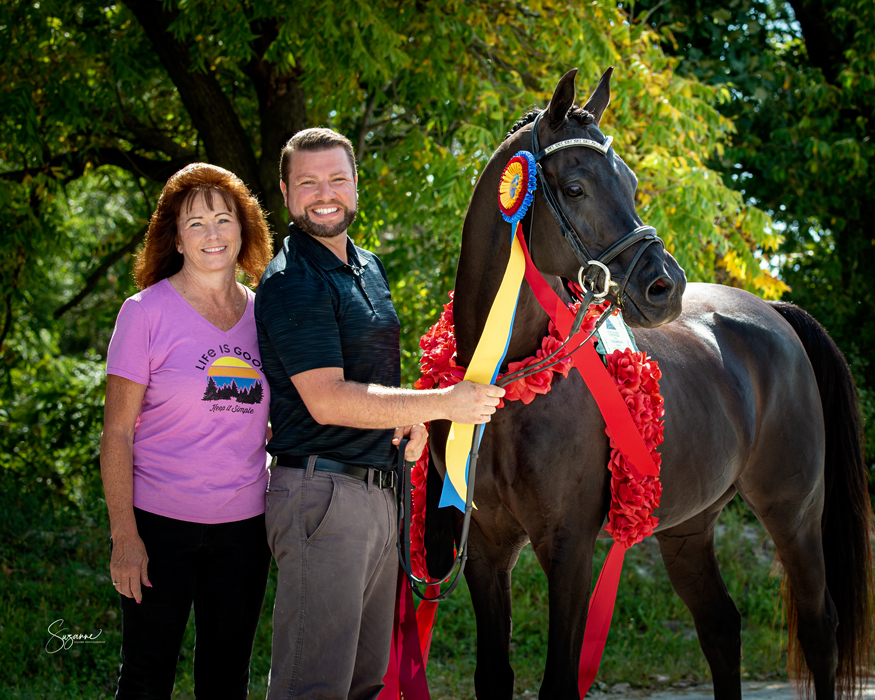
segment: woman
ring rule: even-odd
[[[142,291],[123,302],[108,352],[104,431],[101,444],[101,468],[112,534],[111,581],[122,596],[123,626],[122,659],[118,698],[170,698],[183,633],[193,604],[197,636],[194,671],[197,698],[246,698],[254,636],[264,595],[270,560],[264,525],[264,493],[268,477],[265,448],[270,392],[262,374],[253,310],[254,293],[236,281],[238,267],[256,285],[271,256],[271,236],[257,201],[235,174],[200,162],[175,173],[164,187],[135,266],[135,280]]]

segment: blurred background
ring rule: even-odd
[[[301,128],[324,124],[346,134],[357,148],[360,214],[350,233],[358,244],[376,251],[387,268],[402,329],[404,382],[409,386],[418,377],[419,337],[435,321],[452,288],[464,214],[477,175],[514,122],[531,108],[545,106],[559,77],[574,66],[582,104],[606,67],[613,66],[612,101],[601,127],[639,178],[638,212],[663,238],[692,281],[720,282],[797,303],[815,316],[839,344],[854,371],[869,440],[870,494],[875,486],[875,380],[871,376],[875,335],[875,195],[875,4],[868,0],[674,0],[559,2],[323,0],[127,0],[122,3],[0,0],[0,596],[0,697],[111,697],[117,672],[121,625],[108,575],[108,528],[98,466],[106,349],[121,302],[135,292],[131,264],[166,178],[189,162],[208,161],[233,171],[260,197],[279,246],[288,223],[279,188],[278,153],[285,140]],[[665,580],[654,544],[641,543],[627,566],[599,683],[648,686],[694,682],[708,677],[688,616]],[[726,579],[745,618],[745,674],[759,678],[786,674],[772,547],[751,515],[732,503],[720,536]],[[436,697],[472,696],[473,615],[462,590],[440,611],[429,676]],[[515,575],[517,688],[520,698],[538,690],[546,636],[546,586],[529,550]],[[262,694],[269,664],[271,592],[256,644],[251,692]],[[104,642],[48,653],[49,624],[63,618],[69,633],[95,634]],[[193,697],[189,645],[176,683],[179,697]]]

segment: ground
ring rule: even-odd
[[[676,686],[656,691],[636,691],[627,683],[621,683],[602,691],[592,690],[587,698],[603,698],[607,700],[627,700],[643,698],[650,700],[713,700],[714,695],[710,684],[681,687]],[[744,700],[792,700],[793,696],[791,685],[787,682],[773,681],[754,681],[743,683],[742,693]],[[875,683],[870,683],[860,696],[860,700],[875,700]],[[518,696],[518,700],[525,700],[536,697],[535,693],[525,694]]]

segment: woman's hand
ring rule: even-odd
[[[119,593],[127,597],[134,598],[138,604],[142,601],[142,592],[141,585],[151,587],[148,577],[148,557],[144,543],[137,533],[132,535],[115,535],[112,540],[112,552],[110,566],[113,585]]]

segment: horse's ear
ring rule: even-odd
[[[614,67],[609,67],[601,77],[597,87],[584,106],[584,109],[594,115],[595,119],[595,124],[598,124],[602,116],[610,101],[610,81]]]
[[[551,127],[555,128],[562,124],[569,109],[573,105],[575,94],[575,87],[574,83],[577,72],[576,68],[566,73],[560,80],[556,88],[548,106],[545,111],[548,123]]]

